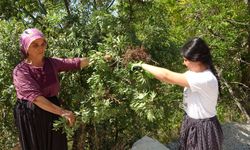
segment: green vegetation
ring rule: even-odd
[[[113,0],[61,1],[1,0],[0,5],[0,114],[0,145],[2,149],[10,149],[17,144],[17,132],[14,124],[12,111],[16,100],[15,92],[12,82],[12,71],[16,64],[21,61],[19,50],[19,36],[25,28],[35,27],[44,32],[48,41],[47,56],[64,57],[89,57],[93,63],[89,68],[79,71],[61,74],[61,91],[60,96],[64,101],[64,106],[74,111],[77,115],[77,123],[72,129],[65,126],[65,120],[61,120],[55,123],[55,128],[63,126],[69,137],[69,147],[75,150],[84,149],[129,149],[133,143],[144,135],[148,135],[157,139],[162,143],[166,143],[178,137],[178,130],[182,119],[183,113],[181,106],[182,102],[182,88],[175,86],[161,83],[139,70],[131,73],[130,67],[131,63],[141,61],[167,68],[181,73],[185,69],[182,65],[182,58],[179,53],[179,49],[187,39],[196,36],[202,36],[212,48],[213,59],[222,79],[222,93],[218,107],[218,116],[223,123],[232,121],[243,122],[249,121],[250,111],[250,27],[250,5],[242,0],[181,0],[177,1],[171,0]]]

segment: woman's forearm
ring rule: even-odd
[[[182,73],[180,73],[174,72],[164,68],[154,66],[146,64],[142,64],[141,67],[145,70],[152,74],[155,78],[163,82],[171,83],[172,84],[176,84],[184,87],[188,87],[189,85],[184,74]]]
[[[42,96],[39,96],[32,102],[36,105],[42,109],[49,112],[57,115],[62,116],[64,112],[64,111],[65,110],[60,107],[54,104],[48,100],[46,98]]]
[[[156,78],[162,81],[166,81],[167,78],[168,80],[169,73],[170,75],[169,70],[163,68],[150,65],[146,64],[142,64],[142,68],[150,73]]]

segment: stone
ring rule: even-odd
[[[147,136],[144,136],[144,137],[140,139],[134,143],[131,150],[169,150],[168,148],[156,140],[151,138]]]

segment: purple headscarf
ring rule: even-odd
[[[30,45],[34,40],[41,38],[45,38],[42,32],[39,30],[35,28],[29,28],[31,29],[27,29],[21,34],[20,39],[20,49],[23,55],[26,56],[27,56],[27,52]]]

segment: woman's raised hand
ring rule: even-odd
[[[138,62],[140,63],[135,63],[131,65],[131,71],[140,70],[142,69],[142,62]]]

